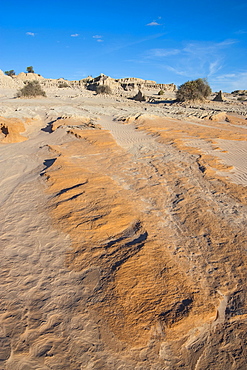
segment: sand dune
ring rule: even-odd
[[[6,99],[1,107],[2,121],[7,129],[0,144],[1,228],[1,258],[0,369],[12,370],[85,369],[169,370],[180,369],[244,369],[246,362],[246,215],[246,122],[242,117],[225,115],[222,121],[203,119],[190,119],[187,114],[168,117],[167,108],[111,97],[95,97],[90,91],[75,97],[63,96],[31,101]],[[176,115],[171,107],[171,116]]]

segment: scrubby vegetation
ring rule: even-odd
[[[34,71],[33,66],[30,66],[26,68],[27,73],[34,73]]]
[[[195,100],[203,100],[208,97],[211,93],[212,92],[210,87],[206,79],[202,79],[200,78],[196,80],[188,81],[180,86],[178,88],[176,95],[177,101],[181,102]]]
[[[112,92],[111,88],[109,87],[111,86],[105,85],[100,85],[96,87],[96,93],[99,94],[111,94]]]
[[[58,84],[58,88],[69,88],[70,87],[68,83],[64,82],[59,82]]]
[[[43,91],[38,81],[28,81],[30,82],[26,82],[25,86],[17,92],[16,98],[17,96],[18,98],[25,97],[31,97],[29,98],[40,96],[46,97],[46,94],[44,90]]]
[[[8,71],[3,72],[6,73],[4,74],[11,77],[15,75],[15,71],[14,70],[10,70]]]
[[[162,90],[161,89],[158,93],[158,95],[164,95],[164,91]]]

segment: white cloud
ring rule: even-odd
[[[31,32],[26,32],[26,35],[31,36],[35,36],[35,33]]]
[[[71,37],[78,37],[80,35],[76,33],[77,34],[71,34]]]
[[[97,42],[103,42],[105,41],[101,39],[97,39]]]
[[[162,25],[157,22],[158,21],[153,21],[149,23],[148,22],[147,26],[160,26]]]

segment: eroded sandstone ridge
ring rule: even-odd
[[[246,155],[247,151],[245,115],[232,114],[227,104],[219,111],[205,108],[203,120],[187,113],[200,108],[178,106],[183,113],[177,115],[166,105],[160,106],[110,97],[96,97],[88,91],[84,97],[51,95],[46,99],[29,100],[5,99],[0,110],[1,138],[1,184],[0,211],[3,222],[1,233],[0,369],[9,370],[88,369],[167,370],[246,369],[247,316],[246,295],[246,236],[247,180]]]
[[[170,91],[176,91],[176,85],[172,83],[168,84],[159,84],[154,81],[139,79],[141,78],[129,78],[115,79],[105,75],[101,74],[94,78],[90,76],[89,77],[74,81],[70,81],[63,78],[55,79],[45,78],[39,74],[35,73],[28,73],[22,72],[17,75],[11,77],[4,75],[3,71],[0,70],[0,87],[8,88],[12,89],[13,88],[22,87],[26,81],[38,81],[45,88],[69,88],[86,89],[90,90],[95,91],[97,86],[101,85],[105,85],[110,87],[115,93],[119,92],[120,93],[126,91],[137,91],[141,89],[144,90],[153,90],[158,92],[159,90]]]

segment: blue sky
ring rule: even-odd
[[[0,69],[5,70],[13,69],[18,73],[25,71],[27,66],[33,65],[35,71],[47,78],[64,78],[76,81],[89,75],[95,76],[104,73],[114,78],[135,77],[154,80],[160,83],[174,83],[178,85],[195,78],[206,77],[214,91],[222,90],[230,92],[237,89],[247,89],[247,1],[211,0],[204,2],[191,0],[185,1],[148,0],[102,1],[95,0],[79,1],[50,0],[18,1],[13,0],[9,3],[3,2],[0,9]]]

